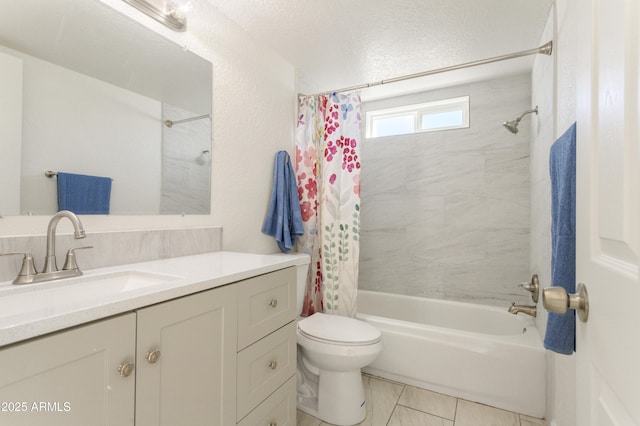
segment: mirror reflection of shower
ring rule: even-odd
[[[538,107],[536,106],[535,108],[524,112],[518,117],[515,120],[503,122],[503,126],[513,134],[517,134],[518,132],[518,125],[522,118],[528,114],[533,113],[538,114]]]

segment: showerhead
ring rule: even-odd
[[[503,126],[512,133],[517,135],[518,131],[518,127],[519,123],[524,116],[528,114],[533,113],[538,114],[538,107],[536,106],[535,108],[524,112],[518,117],[515,120],[506,122],[508,121],[503,122]]]
[[[503,126],[508,130],[514,134],[517,134],[518,132],[518,125],[519,121],[515,120],[512,121],[506,122],[503,122]]]

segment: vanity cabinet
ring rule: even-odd
[[[296,387],[295,268],[288,268],[238,282],[141,308],[135,311],[1,348],[0,356],[0,425],[135,425],[139,426],[178,425],[265,425],[292,426],[296,424]]]
[[[65,426],[72,425],[133,425],[134,419],[135,374],[124,377],[135,360],[136,330],[136,314],[131,313],[13,345],[0,351],[0,425],[28,425]],[[118,371],[120,365],[124,370]]]

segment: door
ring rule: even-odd
[[[590,311],[588,322],[577,322],[576,360],[577,364],[577,426],[640,425],[640,316],[635,308],[640,300],[639,258],[640,254],[640,186],[639,177],[640,161],[639,66],[640,18],[638,2],[633,0],[587,0],[578,7],[579,27],[582,32],[578,47],[577,86],[577,281],[586,284],[589,294]]]
[[[135,378],[130,369],[133,365],[135,354],[135,314],[127,314],[14,345],[0,351],[0,425],[18,426],[23,425],[33,426],[104,425],[122,426],[134,424],[134,404]],[[127,365],[128,369],[118,368]]]
[[[235,286],[225,286],[142,309],[137,312],[138,335],[137,340],[136,397],[136,426],[182,425],[225,425],[235,424],[237,307]]]

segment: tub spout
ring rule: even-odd
[[[516,305],[514,301],[511,306],[508,308],[508,312],[513,314],[515,315],[521,312],[525,314],[529,315],[533,317],[536,317],[537,313],[537,308],[535,305],[531,306],[523,305]]]

